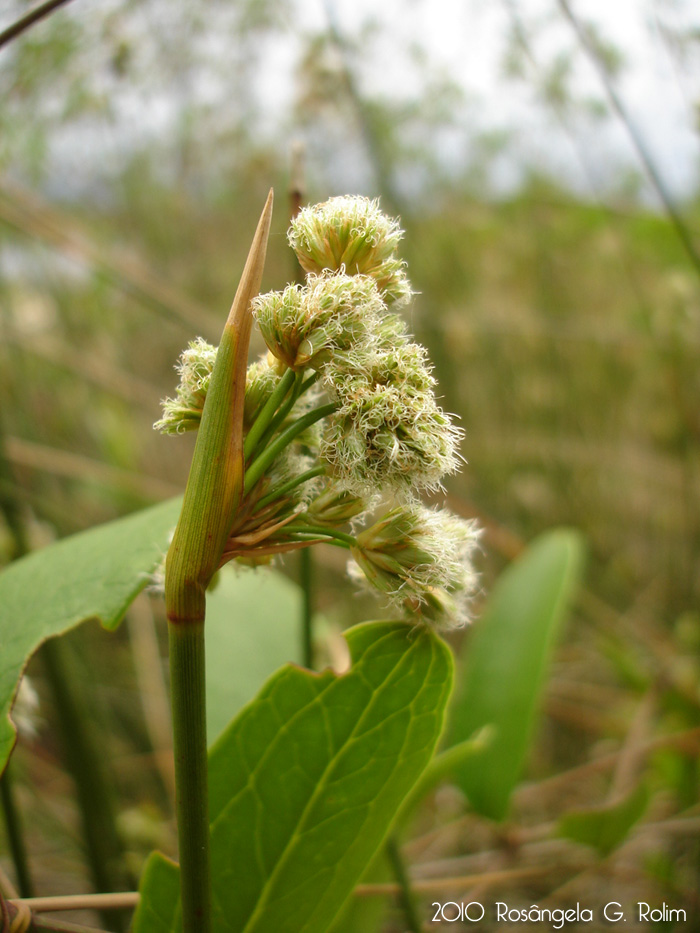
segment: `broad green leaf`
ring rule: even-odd
[[[383,929],[383,921],[392,905],[384,892],[365,896],[353,896],[346,901],[329,929],[329,933],[372,933]],[[359,880],[359,884],[378,884],[396,882],[386,854],[386,846],[382,846]]]
[[[464,741],[485,726],[493,726],[493,735],[480,754],[456,769],[457,780],[476,811],[497,821],[506,817],[511,793],[520,776],[534,727],[536,713],[555,637],[566,614],[580,578],[583,550],[581,538],[575,531],[560,529],[542,535],[499,578],[483,614],[477,621],[466,645],[465,668],[462,686],[452,712],[451,743]]]
[[[467,740],[457,743],[433,758],[430,763],[405,799],[396,820],[396,825],[403,828],[423,798],[445,779],[450,778],[467,763],[478,758],[491,740],[493,733],[492,727],[486,726],[477,735]]]
[[[4,768],[14,743],[15,730],[9,718],[11,704],[22,672],[29,658],[46,639],[59,634],[88,619],[97,618],[107,628],[116,628],[132,600],[145,585],[167,548],[168,535],[177,520],[181,500],[174,499],[137,513],[65,539],[12,563],[0,574],[0,769]]]
[[[218,585],[207,596],[206,635],[207,709],[208,736],[210,744],[219,736],[244,704],[252,699],[265,681],[286,662],[300,660],[302,601],[301,589],[279,573],[268,567],[260,570],[225,568],[219,574]]]
[[[429,761],[439,735],[452,680],[452,662],[449,650],[435,634],[399,623],[369,623],[350,630],[346,635],[353,663],[350,671],[339,676],[328,670],[318,675],[290,665],[277,672],[230,726],[210,752],[210,804],[215,933],[324,933],[381,845],[404,798]],[[146,911],[155,911],[159,893],[144,881],[141,906],[135,919],[134,933],[150,933]],[[172,923],[168,933],[178,933],[180,927]]]
[[[648,790],[644,784],[640,784],[633,791],[611,804],[598,807],[572,811],[562,816],[558,823],[557,834],[574,841],[595,848],[602,857],[607,856],[625,840],[630,830],[642,816],[647,806],[649,798]]]
[[[179,875],[179,867],[160,853],[154,851],[147,861],[141,877],[141,888],[149,890],[149,897],[140,901],[137,911],[142,930],[148,930],[148,933],[168,933],[181,923],[179,895],[180,884]]]
[[[420,802],[443,780],[452,776],[459,765],[479,752],[485,743],[489,741],[489,729],[487,726],[475,737],[452,747],[434,757],[404,799],[392,827],[392,834],[400,834],[405,828]],[[384,893],[354,898],[348,901],[333,924],[331,933],[363,933],[381,928],[381,919],[387,912],[387,902]],[[395,880],[384,847],[377,855],[361,879],[361,884],[377,884]]]

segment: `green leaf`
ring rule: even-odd
[[[452,713],[451,743],[464,741],[486,725],[493,726],[493,735],[480,754],[457,769],[457,780],[476,811],[492,819],[501,820],[506,816],[512,791],[520,776],[532,734],[539,701],[555,637],[566,614],[580,579],[583,551],[581,538],[575,531],[560,529],[542,535],[499,578],[483,614],[475,623],[473,631],[465,646],[465,671],[462,687]]]
[[[640,784],[633,791],[611,804],[598,807],[572,811],[562,816],[558,823],[557,834],[574,841],[595,848],[602,857],[607,856],[625,840],[630,830],[642,816],[647,806],[649,798],[648,790],[644,784]]]
[[[446,779],[452,777],[466,762],[470,762],[479,756],[491,740],[493,729],[488,725],[475,736],[467,740],[457,743],[433,758],[430,763],[405,799],[396,820],[396,824],[399,828],[404,826],[424,797]]]
[[[318,675],[290,665],[277,672],[222,736],[210,752],[210,804],[215,933],[268,933],[273,930],[315,933],[326,931],[383,841],[403,799],[429,761],[439,735],[452,680],[452,660],[448,647],[431,632],[400,623],[367,623],[345,633],[354,664],[343,676],[326,671]],[[142,901],[134,923],[134,933],[150,933],[149,919],[161,898],[147,878],[142,887]],[[181,928],[171,922],[168,933],[176,933]]]
[[[265,681],[286,662],[300,660],[300,624],[303,598],[300,588],[279,573],[269,568],[259,570],[224,568],[219,574],[217,586],[207,596],[206,633],[207,713],[207,730],[210,744],[219,736],[244,704],[252,699]]]
[[[329,928],[329,933],[366,933],[384,929],[383,921],[392,904],[384,892],[370,895],[356,896],[347,900]],[[395,882],[395,877],[389,864],[386,852],[387,847],[383,846],[376,854],[359,880],[359,884],[378,884]]]
[[[182,924],[179,896],[180,883],[178,865],[158,852],[153,852],[147,861],[141,877],[141,888],[149,892],[148,897],[141,899],[137,912],[143,930],[147,930],[151,933],[168,933]]]
[[[15,730],[9,718],[10,708],[22,671],[33,652],[48,638],[59,634],[88,619],[97,618],[108,629],[116,628],[130,603],[145,585],[167,548],[168,535],[177,520],[181,499],[173,499],[146,510],[62,540],[11,564],[0,572],[0,768],[4,767],[14,744]]]

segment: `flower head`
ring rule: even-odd
[[[361,274],[373,277],[385,302],[403,304],[411,298],[411,290],[405,272],[405,265],[395,254],[403,232],[398,223],[381,212],[377,202],[363,197],[333,197],[324,203],[302,209],[293,221],[288,235],[289,241],[305,271],[315,273],[326,269],[345,272],[351,275]]]
[[[478,543],[479,531],[474,522],[463,520],[445,510],[432,510],[417,504],[393,509],[379,521],[359,534],[351,552],[366,581],[389,598],[390,602],[410,614],[443,628],[458,626],[467,622],[467,606],[477,579],[471,561],[473,552]]]
[[[258,297],[253,304],[253,310],[263,337],[272,354],[292,369],[297,370],[309,367],[317,370],[336,352],[373,342],[384,307],[374,280],[365,275],[349,276],[339,272],[309,276],[305,287],[290,285],[282,292],[272,292]]]
[[[182,352],[176,367],[180,377],[175,399],[168,398],[163,401],[163,417],[154,424],[154,428],[166,434],[177,434],[198,428],[218,349],[200,337],[189,342],[187,349]]]
[[[436,402],[434,377],[425,349],[413,341],[402,318],[392,310],[412,294],[397,249],[402,233],[396,221],[381,214],[377,202],[360,197],[341,197],[302,210],[293,221],[288,237],[307,273],[305,284],[247,299],[268,348],[267,355],[248,367],[242,417],[244,471],[241,496],[227,530],[219,565],[233,559],[257,563],[279,553],[324,541],[351,550],[353,571],[413,618],[441,628],[464,624],[475,579],[471,558],[480,534],[474,525],[444,511],[425,508],[416,501],[416,492],[439,488],[443,476],[458,469],[460,430]],[[218,363],[216,349],[200,339],[192,342],[179,362],[180,383],[175,400],[165,400],[163,418],[155,426],[170,434],[199,427],[205,400]],[[356,533],[365,517],[388,492],[400,505],[370,527]]]
[[[253,422],[265,403],[272,394],[280,379],[280,375],[274,361],[265,354],[248,367],[246,375],[246,386],[244,408],[244,426],[246,431]]]
[[[377,350],[357,360],[341,355],[324,369],[325,383],[331,397],[337,400],[338,410],[329,420],[320,454],[328,462],[335,477],[351,492],[361,495],[380,489],[388,489],[396,493],[410,494],[412,490],[438,488],[442,477],[457,470],[459,464],[458,445],[461,433],[437,404],[433,392],[435,381],[428,366],[424,349],[416,344],[407,342],[392,349]]]
[[[154,424],[154,428],[166,434],[179,434],[199,427],[218,349],[199,337],[189,343],[188,348],[182,352],[176,368],[181,376],[174,399],[168,398],[163,401],[163,417]],[[248,367],[246,378],[246,391],[244,407],[244,427],[248,427],[271,394],[280,378],[277,368],[265,356]]]

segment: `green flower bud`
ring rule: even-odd
[[[298,285],[289,285],[281,292],[270,292],[253,299],[253,312],[264,340],[273,356],[282,361],[287,367],[294,368],[298,348],[301,338],[298,331],[303,325],[302,298],[302,287]]]
[[[398,223],[381,212],[377,202],[361,197],[334,197],[323,203],[302,209],[293,221],[288,234],[289,241],[305,271],[315,274],[325,269],[345,272],[351,275],[362,274],[370,276],[374,279],[385,302],[403,304],[411,298],[411,290],[405,274],[405,264],[395,255],[402,233]]]
[[[350,522],[366,511],[370,507],[370,503],[365,498],[353,495],[335,483],[331,482],[308,504],[307,515],[310,521],[315,525],[339,526]]]
[[[395,509],[357,536],[356,545],[351,552],[366,581],[404,611],[442,628],[457,626],[467,621],[467,604],[477,582],[472,563],[472,554],[477,545],[480,533],[474,522],[463,520],[445,510],[433,510],[415,504]]]

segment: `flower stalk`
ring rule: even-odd
[[[211,887],[209,855],[204,629],[206,588],[217,570],[243,495],[244,476],[243,425],[248,348],[252,323],[250,304],[260,287],[270,225],[273,198],[270,192],[261,216],[211,372],[182,510],[166,560],[165,595],[169,632],[171,684],[183,927],[185,933],[211,933]]]
[[[376,203],[362,198],[338,198],[301,211],[292,221],[289,238],[306,273],[305,281],[259,296],[272,204],[271,193],[264,208],[218,351],[200,338],[191,342],[178,367],[181,379],[176,398],[164,401],[164,417],[156,426],[166,433],[199,430],[181,515],[166,560],[165,593],[169,632],[177,806],[184,933],[212,933],[207,786],[204,629],[206,589],[217,570],[231,559],[250,564],[268,563],[275,555],[324,543],[346,550],[357,574],[411,620],[444,629],[464,623],[475,580],[470,558],[479,538],[474,526],[442,510],[424,508],[416,496],[422,490],[439,488],[443,476],[458,469],[461,431],[438,405],[426,351],[412,340],[396,311],[412,294],[397,247],[402,233],[396,221],[384,217]],[[268,354],[248,367],[248,344],[254,318],[268,347]],[[310,578],[308,574],[304,654],[308,665],[312,659]],[[363,529],[355,527],[385,498],[389,511]]]
[[[155,427],[172,434],[195,428],[198,435],[182,511],[166,561],[165,592],[169,628],[172,698],[184,933],[211,933],[204,660],[205,591],[216,571],[231,559],[253,565],[269,562],[275,555],[324,543],[343,549],[352,557],[351,570],[411,621],[445,629],[466,623],[475,580],[471,559],[479,540],[476,527],[444,510],[421,506],[419,491],[440,489],[442,478],[460,467],[458,444],[463,434],[436,402],[435,384],[425,349],[413,341],[397,311],[413,294],[397,249],[402,233],[396,221],[383,216],[377,203],[363,198],[338,198],[301,210],[292,221],[288,239],[306,273],[305,281],[259,296],[272,204],[271,194],[260,220],[218,351],[200,338],[191,342],[178,365],[180,380],[176,398],[164,401],[164,417]],[[269,352],[248,367],[248,344],[254,318]],[[307,664],[312,662],[310,572],[303,581],[307,595],[304,653]],[[384,500],[389,511],[365,525],[364,518]]]

